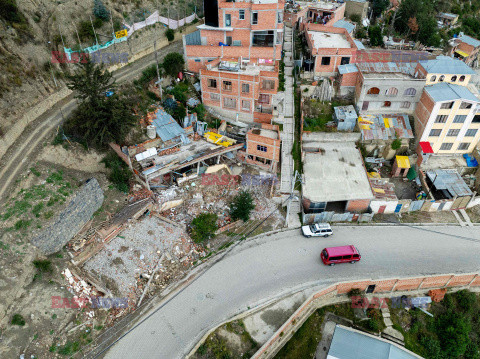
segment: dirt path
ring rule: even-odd
[[[61,109],[65,117],[69,116],[76,106],[76,102],[72,95],[66,98],[55,105],[41,116],[31,123],[12,145],[3,157],[5,162],[1,164],[0,175],[0,204],[4,201],[10,192],[11,187],[15,182],[16,177],[33,162],[39,152],[38,150],[48,136],[62,121]],[[137,61],[118,70],[114,73],[114,77],[119,83],[133,80],[147,67],[154,63],[154,52],[138,60]],[[159,60],[162,60],[164,56],[170,52],[182,52],[182,41],[179,40],[157,51]]]

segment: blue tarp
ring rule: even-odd
[[[475,157],[472,156],[468,154],[464,154],[463,156],[465,159],[467,163],[467,167],[476,167],[478,166],[478,162]]]

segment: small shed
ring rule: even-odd
[[[347,106],[342,106],[334,107],[334,119],[337,125],[337,129],[340,131],[353,131],[355,127],[358,116],[353,105],[349,105]]]
[[[392,170],[392,176],[395,177],[406,177],[411,166],[410,163],[408,156],[401,156],[397,155],[394,162]]]

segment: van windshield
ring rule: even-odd
[[[328,258],[328,254],[326,250],[324,250],[322,251],[324,258]]]

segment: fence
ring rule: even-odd
[[[373,213],[356,214],[348,212],[344,213],[337,213],[333,212],[311,213],[303,213],[303,217],[302,219],[304,224],[309,224],[323,222],[370,222],[373,217]]]
[[[170,19],[159,15],[158,11],[156,11],[148,17],[143,21],[131,24],[131,26],[125,23],[124,24],[128,31],[128,37],[130,37],[135,31],[147,26],[152,25],[158,22],[162,23],[172,29],[176,29],[180,27],[190,23],[194,21],[197,17],[195,13],[191,15],[181,19],[177,20]]]
[[[337,295],[346,294],[352,289],[356,288],[364,291],[368,288],[369,293],[387,293],[448,288],[461,288],[480,287],[480,278],[477,272],[467,274],[450,274],[430,276],[376,280],[364,280],[352,282],[337,283],[309,297],[297,310],[277,331],[252,357],[255,359],[273,358],[278,351],[284,346],[293,335],[316,309],[321,307],[339,301],[333,298]]]

